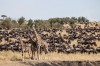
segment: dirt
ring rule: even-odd
[[[23,61],[25,62],[19,61],[12,61],[0,63],[0,66],[100,66],[100,61],[33,61],[29,60],[27,61]]]

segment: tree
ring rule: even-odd
[[[48,20],[52,29],[53,26],[53,19],[49,19],[50,20]]]
[[[19,25],[16,20],[12,20],[11,22],[12,24],[13,29],[14,28],[18,28]]]
[[[69,22],[70,18],[69,17],[65,17],[64,19],[63,17],[63,21],[65,24]]]
[[[82,21],[81,17],[78,17],[78,22],[81,22]]]
[[[34,22],[35,28],[39,29],[43,27],[43,20],[34,20]]]
[[[3,19],[8,16],[4,15],[1,15],[2,18],[3,16]]]
[[[33,20],[31,19],[30,18],[27,25],[31,28],[33,24]]]
[[[11,20],[11,18],[5,18],[7,19],[3,20],[2,25],[1,23],[2,27],[9,29],[12,27]]]
[[[75,17],[70,18],[75,22],[77,22],[79,20]]]
[[[89,20],[87,18],[83,17],[78,17],[78,22],[89,22]]]
[[[76,20],[72,17],[71,19],[70,17],[69,24],[72,28],[76,25],[75,24]]]
[[[25,18],[24,17],[20,17],[22,18],[18,18],[20,19],[18,21],[19,25],[21,25],[25,22]]]

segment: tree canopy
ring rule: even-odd
[[[10,29],[11,28],[20,28],[18,27],[23,28],[28,28],[26,27],[32,28],[32,25],[35,24],[35,27],[38,28],[61,28],[63,24],[68,24],[72,27],[76,26],[75,25],[75,23],[88,22],[90,21],[85,17],[81,17],[75,18],[77,17],[72,17],[58,18],[59,17],[55,18],[51,18],[47,20],[34,20],[34,21],[31,19],[27,20],[26,21],[24,17],[21,17],[17,20],[12,19],[8,17],[5,15],[1,15],[1,17],[7,17],[4,19],[0,19],[0,26]],[[27,22],[27,23],[26,24],[26,22]]]
[[[20,19],[18,21],[19,25],[21,25],[25,22],[25,18],[24,17],[20,17],[22,18],[18,18]]]

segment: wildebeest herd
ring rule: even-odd
[[[45,54],[51,52],[66,53],[66,54],[73,53],[85,53],[92,54],[90,53],[96,54],[100,52],[100,45],[95,41],[99,41],[100,43],[100,24],[96,23],[97,22],[93,23],[90,22],[86,23],[82,23],[84,22],[80,23],[79,22],[79,26],[78,24],[77,26],[73,28],[74,27],[66,27],[65,29],[65,27],[58,29],[60,28],[54,28],[50,29],[48,28],[40,29],[36,29],[35,30],[34,25],[32,29],[27,29],[29,28],[24,29],[20,29],[18,28],[10,30],[5,30],[1,28],[0,31],[0,51],[6,50],[6,51],[10,50],[14,52],[16,51],[21,52],[22,52],[22,57],[24,52],[28,52],[30,56],[29,50],[30,51],[31,51],[32,56],[31,57],[33,60],[33,54],[34,56],[37,51],[37,55],[42,54],[40,53],[45,52]],[[72,41],[76,41],[75,43]],[[85,27],[82,27],[83,26]]]

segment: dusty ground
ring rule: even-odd
[[[27,61],[23,62],[19,61],[14,61],[16,62],[10,62],[0,63],[0,66],[100,66],[100,61],[93,61],[95,62],[91,61],[92,62],[86,61],[82,61],[84,62],[80,61]]]
[[[38,55],[40,56],[40,60],[49,61],[100,61],[100,53],[96,54],[91,53],[91,54],[86,53],[84,54],[76,53],[78,54],[70,54],[58,53],[54,52],[52,53],[45,54],[43,53],[42,55]],[[17,52],[7,51],[4,51],[0,52],[0,62],[5,61],[20,61],[22,59],[22,55],[21,52]],[[30,59],[29,55],[27,54],[29,53],[25,53],[24,56],[25,59]],[[35,55],[35,60],[37,58]]]
[[[46,54],[42,54],[40,57],[40,60],[33,60],[29,59],[29,57],[27,53],[26,52],[25,56],[26,54],[24,62],[21,61],[22,55],[21,57],[21,53],[17,52],[7,51],[4,51],[0,52],[0,66],[100,66],[100,53],[96,54],[89,54],[91,55],[87,54],[79,54],[81,53],[75,54],[68,54],[58,53],[60,54],[56,53],[51,53],[44,55]]]

